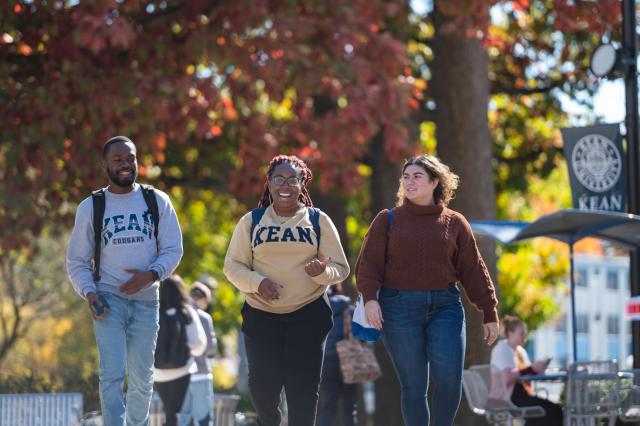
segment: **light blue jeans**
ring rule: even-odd
[[[147,426],[149,421],[149,410],[153,389],[154,355],[159,324],[158,319],[159,301],[147,301],[129,300],[108,292],[101,292],[109,305],[109,312],[102,320],[94,321],[94,330],[100,359],[99,374],[101,405],[104,424],[110,426],[124,426],[126,421],[126,426]],[[127,376],[126,413],[123,389],[125,380],[125,372]]]
[[[212,407],[214,394],[213,393],[213,384],[211,379],[204,379],[190,382],[181,411],[179,415],[179,426],[187,426],[193,417],[195,426],[208,426],[213,423],[213,416]]]
[[[460,291],[455,285],[445,290],[421,291],[400,291],[382,287],[379,296],[383,319],[382,339],[391,358],[401,385],[401,407],[405,426],[422,426],[426,425],[445,426],[452,426],[461,398],[461,388],[466,338],[464,313],[460,297]],[[435,386],[433,393],[433,408],[430,414],[427,399],[427,393],[430,373]]]

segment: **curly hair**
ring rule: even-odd
[[[287,163],[301,170],[301,175],[300,177],[302,181],[301,190],[298,200],[307,206],[312,207],[313,203],[307,189],[307,184],[313,179],[313,174],[305,162],[296,156],[278,155],[270,161],[264,185],[264,189],[258,203],[258,207],[261,208],[269,206],[272,202],[271,194],[269,188],[269,182],[276,167],[281,164]]]
[[[437,157],[429,155],[420,155],[407,160],[403,166],[402,171],[404,173],[407,167],[413,165],[419,166],[425,170],[429,176],[430,180],[438,179],[438,184],[434,190],[433,198],[436,204],[442,204],[446,207],[455,196],[455,192],[459,184],[459,176],[453,173],[448,166],[442,162]],[[405,200],[405,194],[401,183],[397,193],[397,201],[396,205],[399,206],[403,204]]]

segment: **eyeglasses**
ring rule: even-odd
[[[301,179],[297,177],[294,177],[286,178],[282,176],[275,176],[271,178],[271,182],[276,185],[282,185],[286,184],[288,186],[296,186],[300,184],[301,183]]]

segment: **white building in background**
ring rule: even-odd
[[[575,291],[576,303],[577,343],[578,361],[616,359],[621,368],[632,368],[631,323],[624,317],[624,305],[630,294],[629,281],[629,260],[627,256],[599,255],[593,254],[575,253],[576,286]],[[551,367],[565,368],[572,360],[571,309],[569,292],[563,301],[561,317],[530,334],[530,341],[527,348],[532,359],[553,358]]]

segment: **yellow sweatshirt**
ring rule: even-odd
[[[241,291],[245,294],[247,303],[254,308],[273,313],[291,313],[322,296],[328,285],[340,282],[347,278],[350,269],[340,242],[338,232],[330,219],[324,212],[320,212],[319,224],[321,233],[319,245],[305,206],[301,207],[293,217],[278,217],[270,204],[254,229],[253,236],[249,236],[252,219],[251,212],[244,215],[236,226],[227,251],[224,264],[224,272],[228,279]],[[268,301],[262,298],[257,291],[261,281],[266,278],[284,287],[279,290],[280,299]],[[304,268],[305,264],[316,258],[320,260],[331,259],[324,272],[314,277],[307,275]]]

